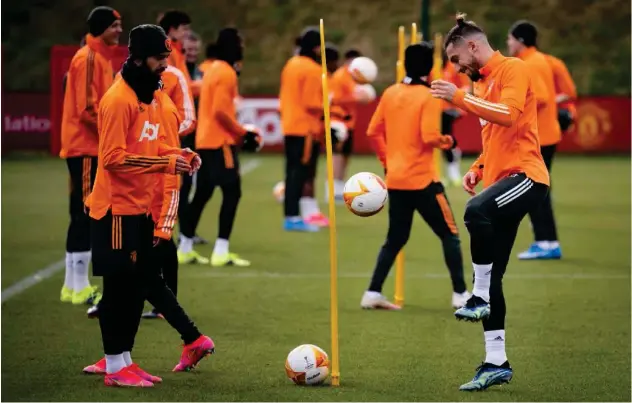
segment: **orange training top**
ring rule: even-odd
[[[347,66],[342,66],[335,71],[332,76],[330,91],[333,96],[332,101],[332,107],[335,106],[339,107],[344,114],[351,118],[345,122],[348,129],[353,130],[356,122],[357,109],[358,103],[355,96],[356,83],[349,71]]]
[[[226,145],[236,145],[236,139],[243,135],[247,132],[239,123],[236,118],[236,109],[234,100],[239,96],[238,92],[237,75],[235,71],[226,61],[216,60],[207,71],[203,78],[203,82],[199,102],[198,129],[196,133],[196,149],[219,149]]]
[[[563,108],[568,109],[572,116],[576,118],[576,107],[577,93],[575,84],[564,62],[560,59],[548,54],[544,54],[552,69],[554,78],[556,95],[565,94],[571,99],[558,104],[558,108]]]
[[[101,98],[112,84],[114,75],[111,60],[113,47],[107,45],[99,38],[87,34],[86,39],[87,44],[80,49],[71,60],[64,97],[63,112],[61,130],[61,148],[60,157],[65,158],[80,156],[97,156],[98,150],[97,115]]]
[[[485,90],[482,94],[478,92],[478,83],[475,83],[475,92],[478,96],[468,94],[461,90],[457,90],[452,101],[457,106],[479,117],[482,128],[482,138],[483,148],[482,153],[470,169],[482,177],[483,186],[487,187],[514,173],[524,173],[535,182],[549,185],[549,175],[541,155],[538,135],[537,112],[537,102],[533,88],[532,75],[526,63],[518,59],[505,57],[496,51],[489,61],[480,71],[484,78],[482,85]]]
[[[98,166],[95,184],[92,192],[86,201],[86,205],[90,208],[90,216],[95,219],[100,219],[111,209],[113,215],[132,215],[149,214],[155,189],[156,179],[154,175],[146,175],[152,173],[168,173],[175,174],[176,156],[181,155],[190,160],[195,154],[185,154],[181,149],[167,146],[162,113],[165,105],[173,105],[169,97],[160,90],[155,91],[153,102],[149,105],[140,102],[132,88],[122,79],[118,79],[103,97],[100,104],[98,120],[99,140]]]
[[[538,131],[541,145],[544,146],[556,144],[561,141],[561,131],[558,120],[556,98],[555,83],[552,69],[545,55],[537,50],[535,47],[530,47],[523,50],[518,56],[520,59],[524,60],[529,69],[529,73],[534,76],[533,85],[538,105]]]
[[[186,80],[184,73],[174,66],[168,66],[166,70],[162,73],[161,78],[164,86],[163,90],[171,99],[175,105],[180,116],[179,121],[180,121],[179,136],[185,136],[191,133],[196,128],[196,113],[192,94]]]
[[[425,188],[433,182],[439,182],[439,176],[435,168],[433,153],[433,148],[450,148],[453,143],[451,136],[443,136],[440,132],[440,122],[441,102],[431,96],[429,88],[422,84],[413,84],[399,83],[391,86],[385,90],[367,129],[367,135],[371,141],[382,164],[387,170],[386,180],[388,189],[417,190]]]
[[[280,96],[279,94],[281,124],[284,135],[299,136],[307,136],[320,135],[322,124],[321,116],[323,112],[322,95],[321,66],[309,57],[299,55],[291,58],[285,65],[281,73]]]
[[[155,177],[155,190],[151,209],[152,217],[155,223],[154,236],[167,240],[171,238],[173,232],[173,228],[176,222],[179,202],[180,174],[161,174],[153,174]],[[162,110],[162,118],[163,116],[162,128],[165,132],[165,142],[167,146],[174,147],[179,147],[179,129],[182,125],[180,119],[180,115],[176,106],[174,103],[164,102]]]

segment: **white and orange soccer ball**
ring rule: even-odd
[[[351,75],[355,81],[359,84],[365,84],[372,83],[377,78],[378,70],[377,66],[373,60],[367,57],[358,57],[353,59],[349,65],[348,69]]]
[[[279,181],[273,188],[273,195],[276,200],[280,203],[284,202],[285,189],[285,185],[284,181]]]
[[[386,185],[380,177],[370,172],[360,172],[348,179],[344,186],[343,197],[345,203],[349,210],[357,216],[366,217],[374,215],[381,211],[388,199],[388,193]]]
[[[318,346],[310,344],[304,344],[294,348],[288,355],[285,364],[286,375],[296,384],[301,385],[317,385],[323,383],[327,378],[329,374],[329,361],[327,353]]]

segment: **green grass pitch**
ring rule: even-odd
[[[451,291],[438,240],[418,217],[406,250],[406,306],[402,312],[361,311],[359,304],[387,229],[387,213],[360,219],[338,205],[338,242],[341,387],[295,387],[284,375],[284,360],[289,350],[302,343],[314,343],[330,352],[328,230],[315,234],[284,233],[281,227],[281,208],[271,196],[272,187],[282,176],[282,159],[277,156],[255,156],[241,162],[256,168],[243,177],[244,192],[230,248],[254,262],[248,269],[189,266],[180,267],[180,301],[204,333],[214,338],[218,350],[192,373],[171,374],[181,351],[179,336],[163,321],[142,322],[132,357],[151,373],[164,377],[164,383],[148,391],[104,388],[102,377],[82,375],[81,369],[101,357],[99,324],[84,317],[86,308],[59,303],[63,271],[2,303],[2,399],[20,401],[631,401],[630,361],[630,159],[626,157],[558,157],[554,166],[554,202],[565,259],[551,262],[510,262],[504,284],[508,307],[507,352],[515,371],[513,382],[476,395],[458,392],[459,385],[469,380],[485,355],[481,325],[456,322],[450,305]],[[28,157],[4,157],[2,161],[2,289],[63,258],[67,219],[67,174],[63,160]],[[461,233],[466,276],[471,276],[469,238],[461,220],[467,196],[460,188],[447,189]],[[220,195],[217,190],[202,219],[199,234],[214,240]],[[374,157],[357,157],[352,160],[350,173],[366,170],[381,172]],[[530,244],[530,224],[524,220],[514,250],[514,256]],[[321,160],[317,190],[321,198],[326,170]],[[391,298],[393,293],[393,271],[384,292]],[[198,248],[208,256],[212,246]]]

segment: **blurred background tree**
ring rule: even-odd
[[[375,59],[381,71],[376,85],[380,90],[395,80],[396,38],[397,26],[404,24],[408,30],[411,22],[420,22],[421,0],[379,0],[369,1],[347,0],[188,0],[177,3],[166,0],[18,0],[5,3],[2,15],[2,57],[3,91],[47,91],[49,84],[49,57],[51,45],[60,44],[78,44],[86,29],[85,20],[90,9],[97,5],[110,5],[122,13],[125,31],[121,42],[125,43],[129,28],[142,23],[155,23],[158,13],[175,6],[189,12],[193,20],[192,28],[207,42],[214,40],[217,30],[226,25],[234,25],[242,30],[247,45],[243,73],[240,79],[241,92],[245,94],[277,94],[280,71],[286,59],[292,55],[294,38],[306,25],[317,25],[320,18],[325,19],[327,40],[338,44],[342,51],[353,46]],[[621,0],[513,0],[509,2],[494,0],[431,0],[431,31],[445,33],[453,24],[455,11],[463,11],[486,30],[494,47],[504,51],[507,32],[512,23],[519,19],[528,19],[537,24],[540,30],[539,46],[544,51],[562,58],[567,64],[576,81],[580,94],[630,94],[630,2]]]

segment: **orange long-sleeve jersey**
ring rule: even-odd
[[[166,70],[162,73],[163,90],[171,99],[175,105],[180,116],[179,136],[184,136],[189,134],[196,128],[196,115],[195,106],[193,100],[193,96],[187,83],[185,74],[174,66],[168,66]]]
[[[155,189],[156,175],[142,175],[154,173],[166,173],[175,174],[176,158],[181,155],[191,161],[195,155],[167,145],[164,127],[162,112],[165,104],[173,104],[168,96],[161,91],[155,91],[153,102],[149,105],[140,102],[132,88],[122,79],[118,79],[103,97],[100,104],[98,119],[99,135],[99,146],[97,174],[93,190],[85,203],[90,209],[90,216],[95,219],[101,219],[110,209],[113,215],[131,215],[150,214]]]
[[[322,94],[321,67],[311,58],[299,55],[289,59],[282,71],[279,99],[281,124],[284,135],[299,136],[319,136],[322,131]]]
[[[72,58],[67,76],[66,88],[64,98],[61,132],[61,148],[60,157],[65,158],[80,156],[97,156],[98,150],[97,116],[101,99],[112,84],[114,75],[111,62],[112,48],[104,43],[100,38],[96,38],[91,35],[87,35],[85,45]]]
[[[484,78],[482,84],[485,92],[481,93],[476,82],[475,91],[480,97],[468,94],[461,90],[457,90],[452,101],[457,106],[479,117],[482,127],[482,138],[483,148],[482,153],[470,169],[483,179],[483,186],[487,187],[512,174],[522,172],[536,182],[549,185],[548,171],[542,159],[538,134],[537,103],[533,85],[533,75],[526,63],[518,59],[505,57],[496,51],[491,59],[480,71]]]
[[[344,116],[348,116],[350,118],[344,122],[349,130],[353,130],[355,127],[358,103],[355,94],[356,83],[348,69],[348,66],[342,66],[335,71],[331,77],[330,83],[330,92],[332,95],[332,108],[336,107],[338,112],[342,112]]]
[[[529,71],[533,76],[533,87],[538,104],[538,131],[541,145],[544,146],[556,144],[561,141],[561,130],[558,122],[555,83],[552,69],[548,62],[546,57],[534,47],[528,47],[517,55],[521,59],[527,64]]]
[[[459,88],[466,92],[470,92],[471,85],[471,81],[467,75],[459,72],[455,68],[454,64],[448,61],[443,67],[441,80],[450,82],[454,84]],[[454,109],[454,105],[446,101],[442,101],[442,110]],[[428,82],[432,82],[434,80],[438,78],[435,74],[435,69],[433,69],[430,74],[428,78]],[[463,114],[466,114],[466,112],[462,110],[459,111]]]
[[[199,104],[198,127],[196,135],[196,149],[216,149],[235,144],[237,139],[245,134],[246,130],[240,125],[236,118],[236,109],[234,100],[239,96],[238,91],[237,75],[235,71],[226,61],[216,60],[207,71],[203,78],[202,90],[200,95]]]
[[[367,135],[371,141],[379,159],[383,165],[388,170],[386,180],[388,189],[417,190],[425,188],[433,181],[439,181],[439,176],[435,168],[433,153],[433,148],[450,148],[452,144],[452,137],[440,135],[440,120],[441,102],[430,95],[429,88],[421,84],[411,84],[399,83],[391,86],[385,90],[367,129]]]
[[[168,240],[171,238],[176,221],[179,203],[180,175],[174,174],[155,174],[156,185],[151,209],[152,217],[155,223],[154,236]],[[166,145],[174,148],[179,146],[179,129],[182,125],[179,112],[177,106],[172,102],[164,102],[162,109],[162,128],[165,133],[165,141]]]
[[[548,54],[544,54],[553,72],[556,96],[564,94],[570,98],[566,101],[558,103],[558,108],[563,108],[568,109],[572,116],[576,118],[576,107],[577,93],[575,84],[564,62],[560,59]]]

